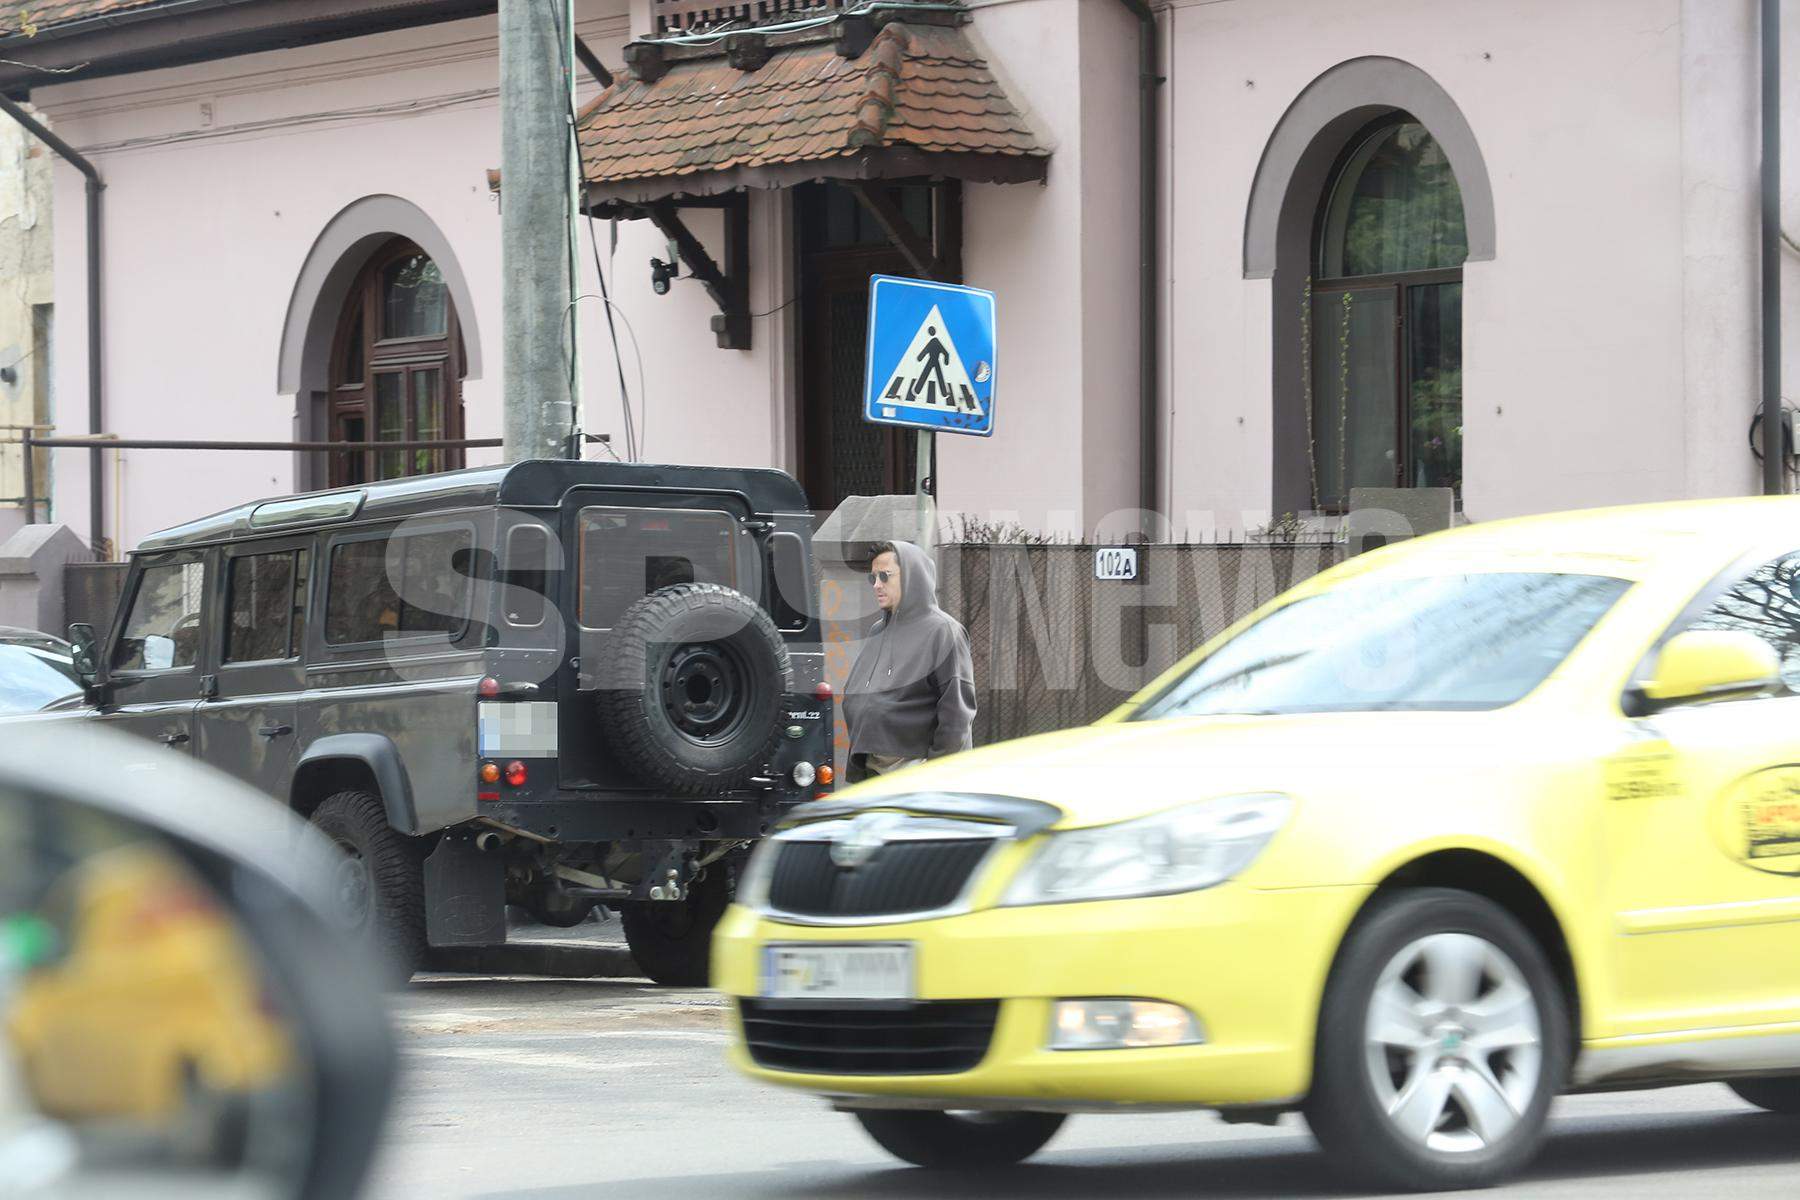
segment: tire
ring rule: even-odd
[[[656,984],[675,987],[703,987],[708,985],[711,935],[730,902],[732,890],[728,869],[724,863],[714,863],[681,902],[641,902],[625,905],[621,912],[622,927],[630,951],[642,972]]]
[[[983,1170],[1015,1165],[1032,1156],[1052,1139],[1067,1118],[1061,1114],[863,1110],[852,1113],[873,1140],[898,1159],[923,1168],[945,1170]]]
[[[1448,889],[1410,889],[1375,900],[1346,937],[1326,989],[1320,1017],[1314,1085],[1303,1109],[1314,1135],[1337,1165],[1357,1182],[1377,1190],[1450,1190],[1490,1186],[1521,1170],[1540,1149],[1550,1104],[1564,1085],[1572,1055],[1572,1028],[1563,988],[1538,944],[1512,916],[1485,898]]]
[[[422,862],[413,844],[388,824],[384,808],[378,797],[363,791],[344,791],[327,798],[312,815],[312,824],[326,834],[346,856],[335,889],[340,918],[373,956],[381,977],[395,986],[405,983],[424,962],[426,947]]]
[[[1773,1113],[1785,1116],[1800,1116],[1800,1076],[1751,1079],[1732,1081],[1728,1085],[1742,1100]]]
[[[755,601],[740,592],[715,584],[679,584],[653,592],[629,607],[612,633],[598,669],[598,719],[607,744],[642,783],[688,795],[729,791],[742,786],[771,760],[782,729],[789,665],[786,647],[772,620]]]

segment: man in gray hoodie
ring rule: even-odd
[[[937,604],[935,565],[923,550],[910,542],[876,545],[869,578],[881,613],[848,676],[842,704],[850,739],[850,782],[970,748],[976,709],[971,655],[966,630]]]

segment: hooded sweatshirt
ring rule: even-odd
[[[874,754],[907,758],[938,757],[970,748],[972,723],[976,710],[971,652],[965,629],[937,604],[935,565],[924,551],[910,542],[897,542],[894,546],[900,567],[901,599],[896,612],[882,614],[873,626],[847,679],[843,703],[852,756]]]

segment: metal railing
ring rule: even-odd
[[[32,523],[32,517],[38,500],[48,501],[48,497],[38,497],[35,493],[34,465],[30,452],[26,451],[23,472],[22,495],[14,497],[0,495],[0,505],[18,504],[26,509],[27,523]],[[0,424],[0,446],[21,445],[35,434],[54,431],[55,426],[47,424]]]
[[[425,439],[382,441],[250,441],[124,438],[113,435],[90,435],[41,438],[33,435],[47,426],[0,427],[21,433],[16,443],[23,447],[25,523],[36,524],[37,499],[34,449],[167,450],[313,453],[396,452],[418,450],[458,450],[501,447],[501,438],[457,439]]]
[[[825,13],[850,6],[854,0],[723,0],[654,0],[655,27],[658,34],[675,33],[732,22],[747,25],[765,23],[782,18]]]

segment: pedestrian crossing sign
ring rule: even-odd
[[[945,432],[989,436],[993,431],[996,370],[995,293],[970,287],[879,275],[871,278],[864,415],[871,422]]]

